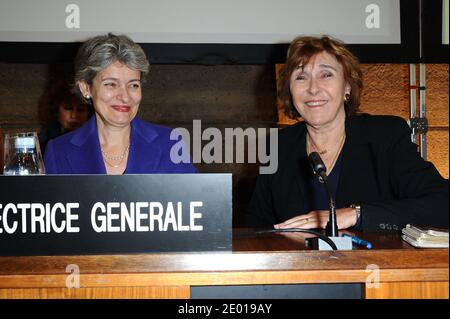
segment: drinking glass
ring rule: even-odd
[[[9,133],[5,134],[4,147],[4,168],[3,175],[40,175],[45,174],[45,170],[39,143],[38,137],[36,132],[27,132],[25,133]]]

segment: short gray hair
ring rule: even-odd
[[[116,61],[123,63],[133,69],[140,71],[141,75],[141,82],[145,83],[145,78],[149,71],[150,65],[145,53],[140,45],[136,43],[128,37],[124,35],[116,35],[109,33],[106,35],[102,35],[91,38],[82,44],[77,53],[74,64],[75,72],[75,82],[74,91],[83,101],[90,102],[85,99],[77,85],[78,81],[83,81],[91,85],[97,73],[103,70]]]

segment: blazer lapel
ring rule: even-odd
[[[343,207],[354,203],[353,199],[359,190],[355,189],[355,185],[361,184],[358,180],[362,177],[357,174],[361,171],[363,165],[367,165],[363,159],[368,147],[369,142],[362,134],[357,122],[353,121],[352,117],[346,118],[346,140],[342,150],[342,163],[337,190],[336,199],[335,199],[338,207]]]
[[[158,136],[158,132],[149,125],[145,125],[140,119],[135,118],[131,123],[132,127],[131,131],[130,152],[126,171],[128,174],[139,173],[150,173],[156,171],[160,165],[162,154],[161,148],[155,141]]]
[[[307,184],[307,180],[311,175],[311,168],[308,161],[308,155],[306,152],[306,134],[302,134],[301,139],[299,145],[299,153],[297,166],[295,171],[297,175],[297,179],[300,189],[300,198],[305,198],[306,194],[304,190],[306,190],[308,186]]]
[[[106,174],[106,169],[101,154],[101,150],[97,130],[96,119],[95,114],[85,125],[78,129],[70,141],[73,146],[71,151],[67,153],[67,159],[72,171],[82,174]]]
[[[293,172],[295,180],[297,181],[298,189],[297,193],[302,202],[301,208],[303,211],[304,203],[304,199],[307,195],[306,191],[308,186],[307,181],[311,175],[311,169],[308,160],[308,156],[306,150],[306,127],[304,124],[300,126],[301,130],[299,132],[295,145],[295,160]]]

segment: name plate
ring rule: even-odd
[[[57,255],[103,254],[167,252],[212,251],[232,251],[232,174],[151,174],[149,175],[125,175],[121,176],[99,175],[0,176],[0,256]]]

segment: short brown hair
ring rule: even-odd
[[[293,104],[290,89],[290,78],[292,74],[299,65],[307,65],[310,59],[317,54],[325,51],[334,56],[343,67],[344,75],[344,79],[351,87],[350,98],[344,103],[345,111],[347,116],[355,114],[359,110],[361,92],[363,85],[362,73],[358,59],[347,49],[343,42],[328,36],[317,37],[305,36],[301,36],[294,39],[291,43],[288,50],[286,61],[279,73],[277,88],[278,92],[278,98],[286,114],[291,118],[298,118],[300,115]]]

